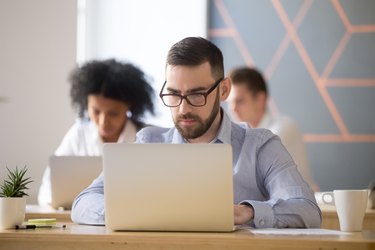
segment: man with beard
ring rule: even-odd
[[[231,144],[233,152],[234,210],[234,225],[246,224],[257,228],[310,227],[320,227],[321,221],[321,214],[315,200],[313,192],[298,172],[295,164],[287,151],[282,145],[279,138],[268,130],[247,128],[231,122],[229,117],[220,106],[220,101],[225,101],[229,94],[231,87],[231,79],[224,76],[223,56],[220,50],[212,43],[205,39],[197,37],[188,37],[173,45],[168,54],[166,65],[166,79],[159,94],[164,104],[170,108],[175,127],[167,128],[149,127],[141,130],[137,135],[137,143],[224,143]],[[104,224],[105,213],[104,208],[103,174],[77,197],[73,205],[72,218],[74,222],[86,224]]]

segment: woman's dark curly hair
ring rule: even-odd
[[[154,106],[153,101],[154,91],[148,82],[145,75],[140,69],[129,63],[122,63],[112,59],[102,61],[96,60],[88,62],[82,66],[75,69],[72,72],[69,79],[71,84],[70,94],[73,107],[77,109],[79,117],[83,118],[88,107],[87,97],[92,94],[97,95],[101,95],[107,98],[121,101],[130,106],[131,115],[131,119],[136,122],[140,122],[140,118],[148,111],[152,114],[154,114]]]

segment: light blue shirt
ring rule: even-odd
[[[213,142],[231,144],[233,153],[234,204],[250,204],[254,209],[254,218],[248,225],[258,228],[282,228],[286,227],[301,228],[308,228],[321,227],[321,212],[316,202],[313,191],[303,179],[297,169],[296,165],[288,152],[282,144],[278,136],[265,129],[254,129],[241,126],[230,121],[229,116],[223,111],[223,118],[218,134]],[[101,174],[91,185],[78,195],[73,204],[71,216],[73,221],[77,223],[103,225],[105,221],[103,182],[103,174]],[[146,127],[137,134],[137,143],[187,143],[175,128]]]

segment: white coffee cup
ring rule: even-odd
[[[367,206],[368,194],[368,190],[335,190],[332,192],[327,192],[322,194],[322,199],[323,203],[335,206],[337,211],[341,231],[350,232],[362,231],[363,221]]]

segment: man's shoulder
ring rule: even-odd
[[[233,123],[232,130],[232,136],[238,141],[243,141],[243,143],[259,144],[257,145],[263,144],[270,139],[277,136],[268,129],[264,128],[252,128],[247,125],[248,124],[242,123]]]
[[[273,135],[273,134],[269,129],[265,128],[253,128],[248,126],[247,123],[243,122],[239,122],[239,123],[232,122],[232,130],[236,132],[235,133],[242,133],[246,135],[246,136],[257,137],[261,137]]]
[[[271,138],[276,136],[271,130],[264,128],[248,128],[250,127],[246,128],[246,136],[248,139],[260,141],[261,142],[269,140]]]
[[[140,130],[137,134],[137,142],[145,142],[160,143],[169,142],[169,140],[171,140],[173,133],[173,128],[169,128],[154,126],[149,126]]]
[[[170,128],[168,128],[156,126],[148,126],[146,127],[145,127],[141,130],[145,133],[158,134],[162,134],[172,129]]]

